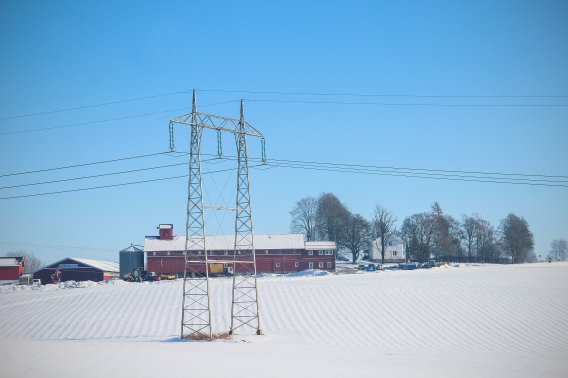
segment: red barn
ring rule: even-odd
[[[0,257],[0,283],[19,283],[20,276],[24,273],[25,261],[24,257]]]
[[[257,273],[287,273],[296,272],[307,269],[317,269],[331,271],[335,271],[336,243],[324,241],[316,242],[305,242],[303,234],[254,234],[254,243],[257,269]],[[172,232],[164,232],[160,224],[160,236],[149,236],[145,238],[144,250],[147,255],[147,270],[158,273],[183,275],[184,269],[184,262],[185,236],[174,236]],[[206,247],[209,260],[233,260],[235,236],[231,235],[205,236]],[[242,255],[248,255],[245,250]]]

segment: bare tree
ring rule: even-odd
[[[462,235],[462,239],[467,257],[467,261],[470,262],[472,261],[476,248],[476,237],[478,225],[478,215],[470,216],[462,215],[462,224],[463,230]]]
[[[455,256],[457,253],[457,248],[453,239],[449,233],[450,224],[449,217],[444,215],[439,203],[436,201],[432,206],[432,214],[435,225],[434,248],[434,253],[437,258]]]
[[[564,239],[558,239],[553,241],[551,244],[551,250],[549,253],[549,257],[558,261],[562,260],[563,262],[568,256],[568,244],[566,240]]]
[[[44,266],[43,262],[32,253],[29,253],[24,250],[19,250],[7,253],[6,256],[11,257],[24,257],[24,274],[32,274],[36,271],[40,269]]]
[[[396,229],[395,225],[397,220],[395,216],[383,207],[376,205],[375,211],[373,216],[372,225],[372,231],[374,241],[378,238],[380,239],[381,259],[381,263],[384,264],[384,260],[386,247],[388,242],[388,238],[393,235]]]
[[[350,215],[346,224],[345,233],[345,237],[343,238],[342,245],[352,254],[352,262],[355,263],[359,257],[361,252],[368,248],[371,242],[371,225],[365,218],[358,214],[354,215]]]
[[[497,241],[495,229],[488,221],[477,217],[476,233],[475,236],[475,252],[478,261],[485,262],[497,262],[500,257],[500,252]]]
[[[511,213],[501,221],[499,228],[500,239],[504,249],[511,258],[513,263],[522,263],[526,261],[529,254],[533,249],[534,245],[533,235],[529,228],[528,222],[523,218]]]
[[[420,213],[418,214],[414,214],[409,217],[405,218],[401,228],[401,234],[407,245],[407,254],[412,257],[412,259],[420,261],[427,261],[429,258],[434,248],[435,226],[434,218],[431,213]]]
[[[306,241],[314,241],[316,238],[316,214],[318,205],[318,201],[313,197],[304,197],[296,202],[294,209],[290,212],[291,218],[291,232],[300,233],[304,234]]]
[[[342,240],[344,233],[345,225],[349,219],[350,215],[349,211],[333,193],[324,193],[319,197],[317,202],[316,219],[317,235],[320,240],[326,240],[336,242],[338,246],[343,244]]]

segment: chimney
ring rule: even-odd
[[[172,240],[173,238],[173,224],[161,224],[158,226],[159,232],[159,239],[162,240]]]

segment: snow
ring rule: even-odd
[[[180,318],[182,280],[145,283],[128,283],[116,280],[105,283],[70,283],[15,290],[4,288],[0,292],[0,352],[4,377],[74,377],[180,375],[189,373],[205,376],[270,377],[374,377],[378,376],[401,377],[565,377],[568,366],[565,358],[568,348],[568,263],[547,264],[463,266],[423,270],[366,272],[359,274],[328,274],[320,276],[318,271],[305,271],[298,276],[266,276],[258,280],[263,336],[236,335],[233,339],[210,342],[177,342]],[[214,333],[227,332],[230,321],[231,279],[217,278],[211,281]]]

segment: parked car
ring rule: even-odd
[[[366,271],[371,272],[372,272],[376,271],[376,267],[375,264],[368,264],[366,268]]]
[[[360,264],[357,269],[360,270],[365,270],[367,269],[365,265],[364,264]]]

